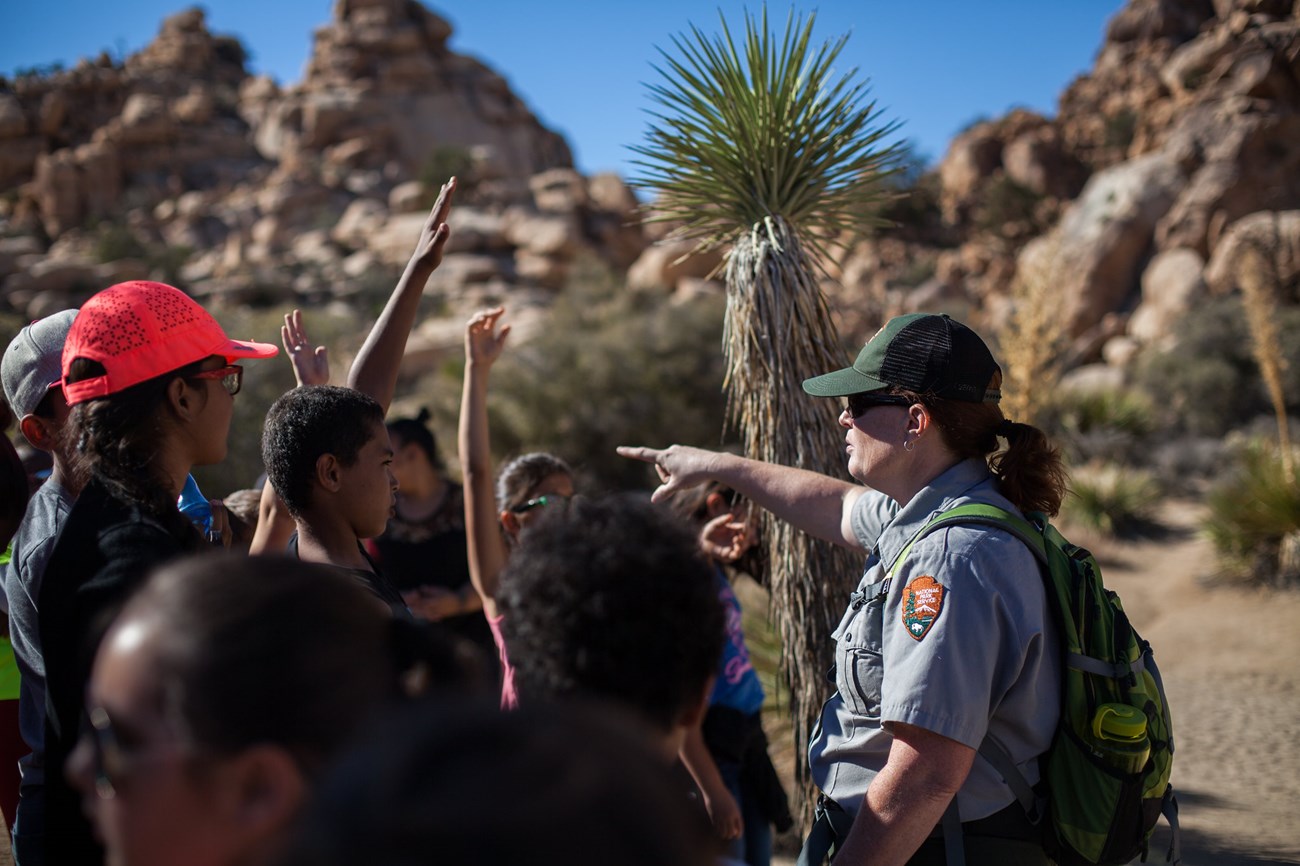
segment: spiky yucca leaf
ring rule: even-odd
[[[721,36],[709,37],[697,28],[673,40],[676,57],[664,52],[663,82],[649,88],[660,109],[635,162],[645,172],[634,182],[657,195],[649,219],[679,222],[673,235],[698,241],[697,250],[729,246],[725,268],[728,303],[724,337],[728,412],[750,457],[843,477],[844,452],[833,407],[802,392],[801,380],[844,365],[829,313],[815,274],[833,240],[873,223],[873,205],[888,193],[880,178],[894,171],[901,146],[879,146],[897,125],[879,125],[874,104],[862,105],[866,84],[854,82],[855,70],[836,78],[832,69],[846,39],[814,47],[811,36],[814,19],[790,15],[781,38],[769,33],[766,9],[759,20],[746,14],[744,39],[738,44],[723,20]],[[783,643],[783,669],[788,681],[794,740],[801,751],[826,693],[824,672],[830,659],[828,636],[861,569],[861,558],[793,530],[788,524],[767,518],[763,528],[774,614]],[[797,762],[797,802],[806,822],[812,812],[806,762]]]
[[[878,181],[898,170],[903,145],[882,146],[883,140],[898,129],[898,123],[883,124],[873,101],[865,102],[868,88],[853,69],[837,77],[834,67],[848,36],[814,47],[811,38],[816,14],[796,17],[792,9],[780,39],[770,32],[765,6],[759,22],[746,13],[744,38],[738,46],[723,18],[721,35],[710,37],[692,24],[690,34],[671,37],[678,57],[661,50],[665,65],[655,67],[664,82],[647,86],[658,108],[644,144],[632,147],[641,173],[633,183],[658,195],[650,220],[679,222],[674,236],[700,240],[702,250],[732,244],[738,232],[779,214],[800,233],[803,240],[824,256],[828,241],[843,232],[856,232],[880,223],[874,207],[890,192]]]

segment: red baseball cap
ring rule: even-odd
[[[193,299],[174,287],[151,281],[131,281],[112,286],[91,297],[81,308],[68,333],[62,353],[63,391],[69,405],[116,393],[132,386],[215,354],[230,360],[273,357],[279,348],[269,344],[228,339],[219,323]],[[72,362],[79,357],[99,362],[105,369],[104,375],[69,383],[67,379]]]

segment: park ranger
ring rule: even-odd
[[[1040,429],[1006,420],[998,404],[1003,373],[977,333],[945,315],[915,314],[893,318],[862,349],[852,366],[804,381],[804,390],[815,396],[845,398],[838,419],[854,484],[813,472],[687,447],[619,449],[625,456],[652,462],[662,482],[654,498],[714,478],[810,534],[866,553],[865,570],[832,637],[835,641],[834,692],[823,708],[808,748],[812,777],[821,790],[816,820],[799,862],[813,866],[832,853],[836,864],[942,864],[946,861],[945,822],[950,846],[960,839],[968,865],[1048,864],[1039,836],[999,773],[977,752],[986,735],[1000,745],[1031,783],[1037,782],[1037,757],[1048,749],[1057,722],[1061,673],[1056,639],[1036,559],[1023,542],[995,527],[954,524],[912,540],[933,516],[964,503],[990,504],[1013,512],[1058,512],[1067,481],[1059,456]]]

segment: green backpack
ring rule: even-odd
[[[986,737],[978,751],[1005,779],[1032,820],[1044,823],[1044,847],[1059,866],[1117,866],[1146,855],[1148,842],[1159,816],[1164,813],[1173,831],[1167,860],[1180,862],[1177,807],[1170,781],[1173,745],[1169,708],[1150,645],[1132,628],[1116,594],[1103,586],[1099,567],[1091,553],[1065,540],[1042,513],[1030,513],[1027,520],[994,506],[971,503],[948,510],[931,520],[894,561],[893,572],[917,540],[942,526],[979,524],[999,528],[1022,540],[1042,563],[1047,596],[1058,627],[1063,658],[1062,711],[1051,747],[1039,758],[1042,782],[1033,789],[1000,745]],[[1125,715],[1132,724],[1119,734],[1111,734],[1112,720]],[[945,818],[945,840],[959,820],[953,807]],[[950,862],[961,860],[960,845],[948,844]],[[1141,742],[1144,718],[1146,743]]]

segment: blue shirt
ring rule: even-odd
[[[765,696],[761,683],[752,665],[742,629],[742,609],[734,590],[722,569],[715,568],[718,596],[724,607],[726,639],[719,670],[709,702],[711,706],[722,706],[735,709],[747,715],[757,713],[761,710]]]

